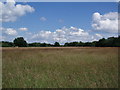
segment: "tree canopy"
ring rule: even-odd
[[[23,37],[17,37],[19,38],[15,38],[14,41],[13,41],[15,46],[22,47],[27,47],[27,43],[24,39]]]
[[[59,42],[55,42],[54,44],[42,43],[39,42],[29,43],[26,42],[23,37],[21,37],[15,38],[13,42],[3,41],[0,43],[2,47],[12,47],[16,46],[21,47],[61,47],[59,46],[66,47],[120,47],[120,36],[118,37],[112,37],[106,38],[108,39],[103,38],[97,41],[89,42],[80,42],[82,41],[78,42],[67,42],[63,45],[60,45]]]
[[[54,45],[56,47],[60,46],[59,42],[55,42]]]

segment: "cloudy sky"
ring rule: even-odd
[[[118,3],[116,2],[73,2],[45,2],[15,2],[12,0],[9,2],[4,3],[0,2],[0,13],[0,17],[2,16],[2,18],[0,18],[0,21],[2,24],[1,28],[0,26],[0,30],[2,33],[2,37],[1,35],[0,40],[8,41],[12,41],[17,37],[24,37],[27,42],[40,42],[53,43],[57,41],[61,43],[62,44],[66,42],[79,41],[83,41],[83,42],[99,40],[99,39],[104,37],[105,38],[113,36],[118,36]]]

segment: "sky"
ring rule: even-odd
[[[116,2],[16,2],[13,0],[10,1],[12,2],[5,2],[7,3],[0,2],[0,7],[2,11],[0,11],[0,16],[3,16],[0,20],[2,24],[1,28],[0,26],[0,31],[2,32],[2,36],[0,38],[1,41],[12,41],[17,37],[24,37],[25,40],[30,43],[33,42],[43,42],[48,43],[61,42],[59,43],[63,44],[66,42],[81,41],[85,42],[98,40],[102,38],[106,38],[114,36],[114,37],[118,36],[118,3]]]

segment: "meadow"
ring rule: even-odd
[[[17,48],[13,47],[15,48],[2,48],[2,87],[5,88],[117,88],[118,86],[118,48],[104,47],[103,48],[99,47],[47,47],[31,48]]]

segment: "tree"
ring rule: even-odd
[[[22,47],[27,47],[27,43],[24,39],[23,37],[17,37],[19,38],[15,38],[13,42],[14,42],[15,46]]]
[[[45,43],[41,43],[41,47],[47,47],[47,44]]]
[[[70,45],[68,45],[69,43],[68,42],[63,45],[66,47]]]
[[[107,39],[103,38],[99,40],[96,44],[97,47],[105,47],[106,45],[106,40]]]
[[[91,47],[92,45],[92,43],[91,42],[87,42],[83,44],[85,45],[83,46]]]
[[[11,42],[6,41],[2,41],[1,44],[2,47],[14,47],[14,44]]]
[[[36,43],[29,43],[28,46],[31,47],[40,47],[41,45],[41,43],[40,43],[34,42]]]
[[[79,47],[84,46],[84,43],[80,41],[78,44],[78,46],[81,46]]]
[[[57,41],[56,43],[55,41],[54,46],[60,46],[60,45]]]

